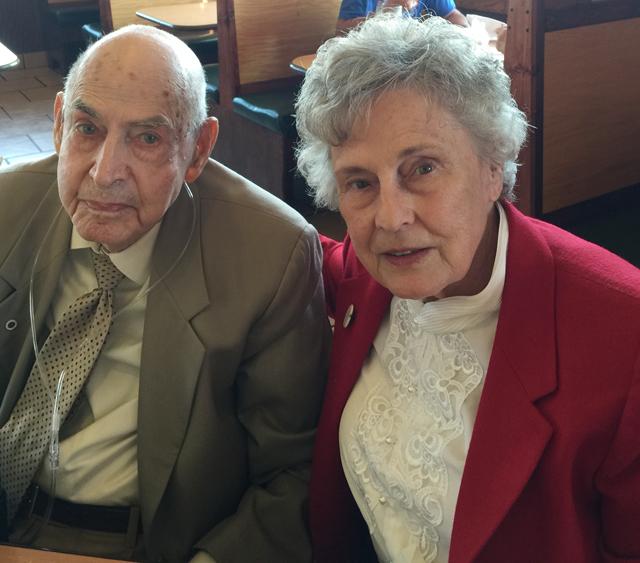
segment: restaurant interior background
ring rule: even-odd
[[[187,41],[203,62],[208,80],[209,109],[221,122],[221,138],[212,155],[296,207],[322,231],[338,237],[344,228],[337,214],[312,208],[302,180],[294,171],[293,147],[297,138],[292,113],[296,89],[303,75],[289,64],[298,56],[312,54],[320,43],[333,33],[340,0],[208,0],[0,0],[0,42],[20,57],[18,65],[0,71],[0,168],[52,153],[52,104],[70,63],[87,42],[127,22],[150,23],[135,13],[169,4],[179,4],[182,17],[195,5],[210,10],[206,24],[172,23],[167,27]],[[508,24],[504,66],[512,77],[514,94],[534,125],[520,174],[520,207],[529,214],[539,216],[606,247],[640,267],[640,0],[457,0],[461,11],[492,17]]]

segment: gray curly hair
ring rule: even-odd
[[[317,205],[336,209],[338,204],[337,187],[332,165],[330,149],[346,141],[357,118],[368,115],[377,98],[385,92],[400,89],[410,89],[424,94],[426,100],[435,102],[448,111],[467,129],[474,141],[479,155],[503,168],[503,183],[502,198],[512,201],[517,168],[516,159],[527,133],[527,119],[510,94],[510,79],[503,69],[501,60],[479,44],[464,30],[436,16],[421,20],[382,14],[368,19],[346,36],[333,38],[324,43],[307,73],[296,103],[296,122],[300,140],[296,151],[299,170],[307,181]]]

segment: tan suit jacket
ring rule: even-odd
[[[195,196],[195,229],[183,257],[148,297],[141,359],[138,434],[138,455],[140,502],[148,557],[155,561],[186,561],[195,549],[205,549],[219,562],[302,562],[310,559],[306,520],[307,478],[314,431],[323,392],[326,353],[329,337],[324,320],[319,243],[314,229],[281,202],[211,159],[192,189]],[[0,175],[0,396],[4,396],[4,411],[17,400],[33,362],[29,317],[29,282],[36,253],[42,245],[34,276],[35,316],[39,339],[44,339],[43,324],[69,244],[71,222],[60,208],[56,178],[57,156],[7,170]],[[152,280],[162,276],[180,256],[192,224],[192,207],[184,189],[163,220],[152,261]]]

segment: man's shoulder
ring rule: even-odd
[[[273,229],[298,231],[305,229],[308,225],[307,221],[297,212],[280,199],[221,164],[210,159],[201,176],[194,185],[203,207],[203,219],[207,221],[207,210],[213,211],[218,219],[222,214],[228,221],[239,220],[247,227],[257,222],[270,225]]]
[[[55,154],[27,162],[8,166],[0,169],[0,186],[4,187],[16,182],[20,182],[29,179],[40,178],[44,181],[50,181],[56,178],[58,158]]]
[[[57,155],[7,167],[0,170],[0,226],[4,231],[8,228],[17,229],[20,222],[25,221],[42,201],[46,193],[53,185],[56,179],[57,163]]]

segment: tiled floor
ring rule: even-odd
[[[23,61],[20,68],[0,72],[0,156],[2,160],[0,168],[48,154],[54,151],[52,136],[53,118],[53,102],[56,94],[62,87],[62,77],[47,67],[44,59],[31,57]]]

